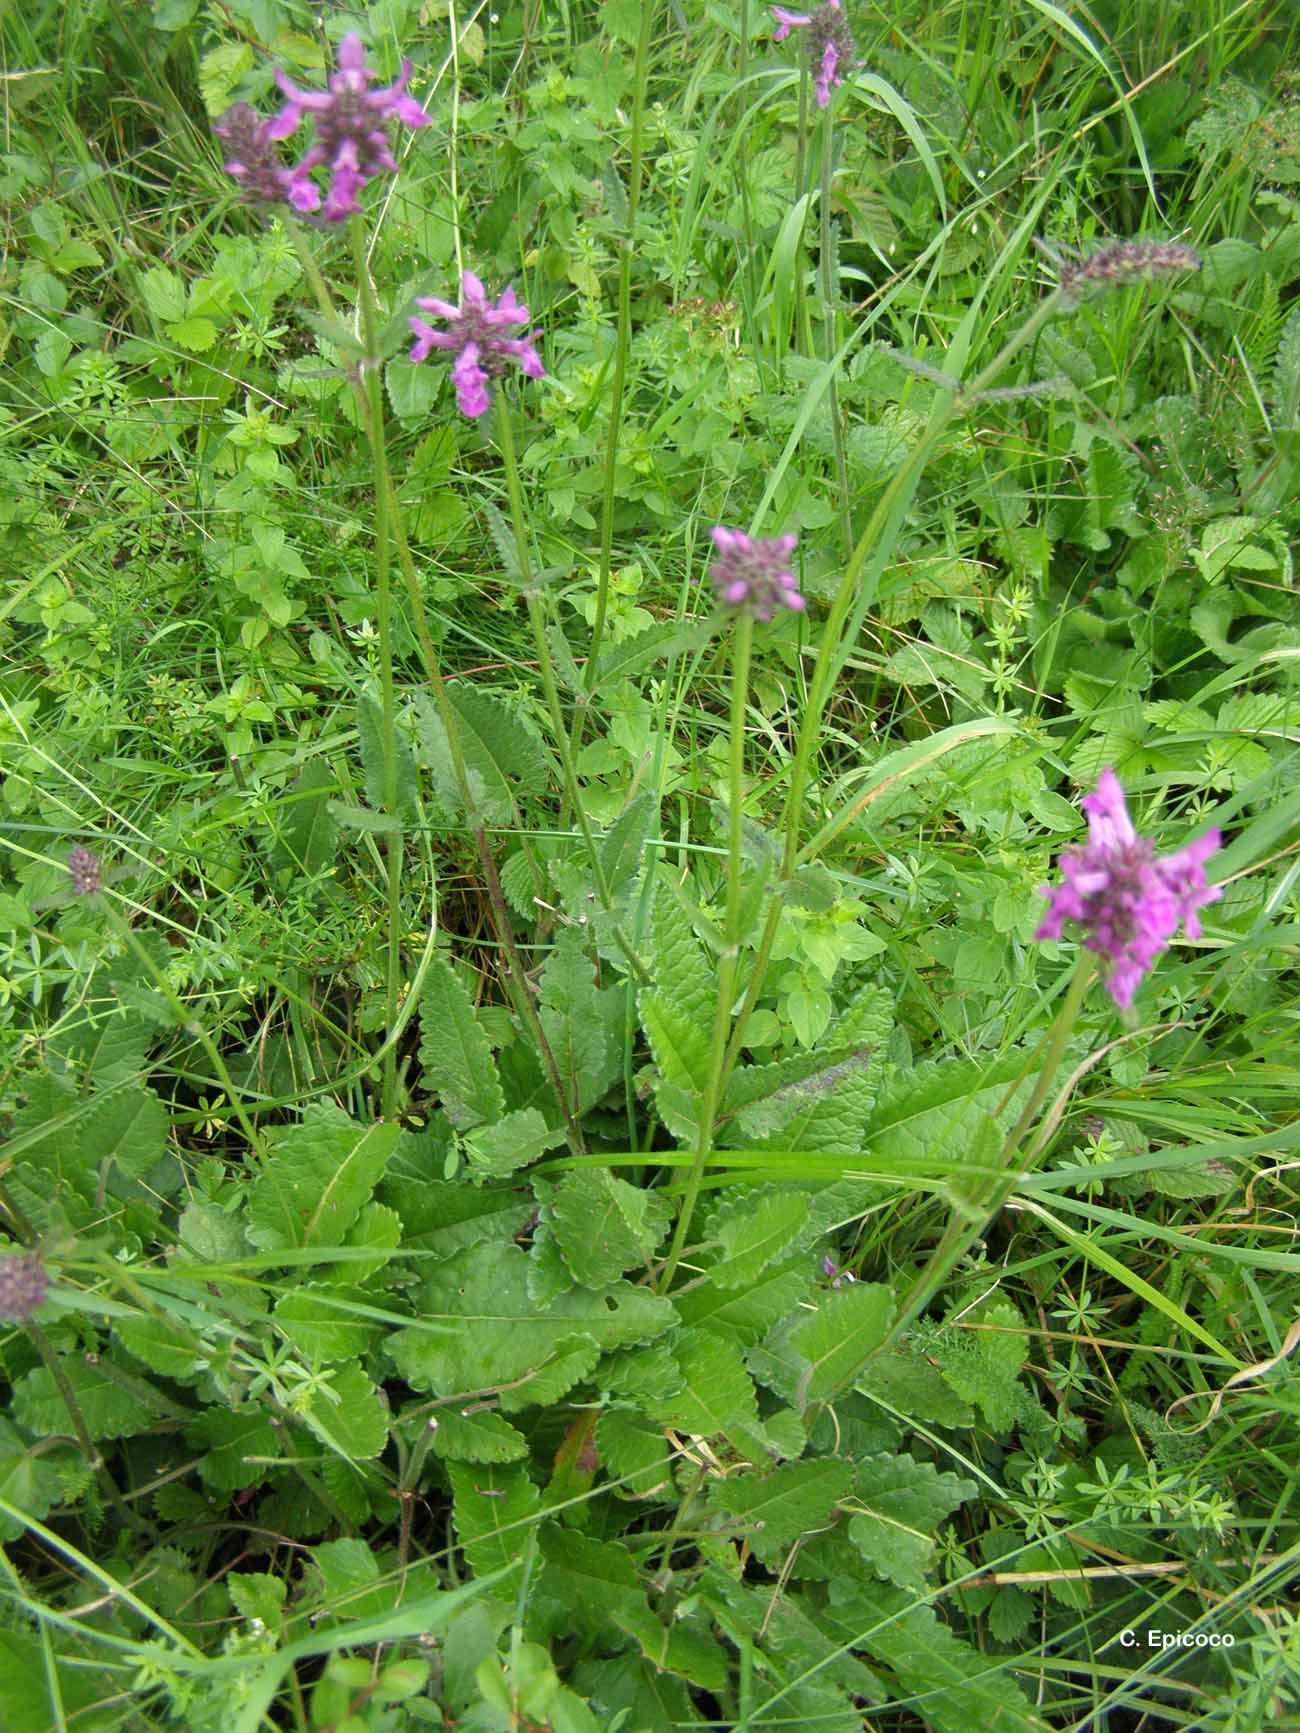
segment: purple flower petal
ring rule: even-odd
[[[518,301],[512,288],[504,289],[495,302],[489,299],[485,285],[472,271],[462,272],[460,307],[434,297],[418,297],[416,305],[449,328],[441,333],[424,321],[412,316],[409,322],[416,339],[409,354],[412,361],[423,362],[435,348],[456,351],[452,375],[461,412],[476,418],[489,408],[489,383],[503,372],[508,359],[516,362],[527,378],[541,379],[546,372],[534,343],[542,334],[536,330],[525,336],[505,336],[503,330],[529,322],[529,310]]]
[[[743,609],[762,624],[771,620],[780,607],[799,613],[807,605],[788,566],[798,538],[788,533],[775,538],[753,538],[741,530],[716,525],[710,532],[717,555],[709,571],[718,599],[726,605]]]
[[[1100,773],[1096,790],[1082,801],[1090,827],[1086,844],[1064,852],[1060,861],[1063,883],[1042,889],[1050,904],[1034,935],[1038,939],[1058,939],[1067,920],[1085,928],[1084,945],[1103,959],[1107,989],[1118,1008],[1127,1009],[1155,959],[1183,925],[1190,939],[1200,937],[1199,908],[1221,896],[1219,887],[1206,885],[1204,863],[1219,846],[1219,832],[1213,829],[1164,859],[1156,860],[1152,843],[1135,833],[1119,781],[1109,766]]]

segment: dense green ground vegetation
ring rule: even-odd
[[[1300,23],[1289,0],[849,0],[789,29],[748,0],[379,0],[361,11],[294,0],[35,0],[1,9],[0,775],[0,1724],[10,1733],[483,1730],[996,1733],[1300,1726],[1299,1307],[1300,764]],[[409,57],[416,114],[383,119],[398,171],[373,174],[354,218],[248,201],[212,123],[325,87],[350,32],[386,87]],[[1078,925],[1035,937],[1107,769],[1162,860],[1217,828],[1207,904],[1153,961],[1130,1004]],[[524,301],[544,376],[483,344],[490,409],[463,382],[468,327],[425,313],[454,346],[409,358],[417,298],[470,306],[465,272]],[[782,606],[720,592],[715,528],[797,538]],[[829,86],[819,53],[830,29],[852,31]],[[288,167],[312,137],[261,143]]]

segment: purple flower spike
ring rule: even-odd
[[[1038,940],[1060,938],[1065,920],[1075,921],[1086,929],[1085,947],[1104,958],[1107,989],[1118,1008],[1127,1009],[1156,956],[1165,948],[1181,924],[1191,940],[1200,937],[1199,907],[1218,899],[1222,890],[1205,882],[1204,863],[1219,847],[1221,833],[1214,828],[1173,854],[1156,860],[1152,843],[1136,834],[1128,815],[1123,790],[1112,768],[1102,770],[1096,791],[1085,797],[1082,804],[1090,825],[1086,845],[1063,853],[1060,862],[1064,883],[1041,890],[1050,899],[1050,908],[1034,935]]]
[[[826,0],[823,4],[810,13],[794,12],[777,5],[770,7],[778,26],[772,38],[777,42],[784,40],[794,29],[806,28],[809,34],[806,39],[809,61],[815,73],[815,93],[818,106],[824,109],[829,105],[831,88],[843,82],[839,68],[852,63],[855,49],[840,0]]]
[[[229,154],[224,164],[225,171],[240,183],[244,202],[253,205],[288,203],[301,212],[314,211],[320,204],[320,193],[307,177],[284,166],[274,145],[273,122],[258,116],[248,104],[238,102],[213,125],[213,131],[222,139]]]
[[[397,172],[386,128],[392,118],[411,128],[429,125],[429,116],[406,91],[413,67],[404,59],[399,78],[391,85],[370,89],[378,74],[366,67],[364,46],[358,34],[349,32],[338,45],[336,70],[329,78],[326,92],[302,91],[281,71],[276,79],[287,101],[278,114],[265,125],[268,140],[285,139],[297,130],[307,113],[315,122],[315,141],[290,174],[301,198],[305,188],[316,191],[308,178],[317,167],[327,166],[331,177],[322,212],[329,221],[340,221],[360,211],[358,196],[363,187],[380,172]],[[298,209],[315,208],[290,197]]]
[[[507,360],[515,360],[527,378],[541,379],[546,372],[534,345],[540,330],[521,336],[503,335],[509,328],[529,325],[530,310],[518,301],[510,286],[492,303],[480,278],[468,271],[462,275],[460,307],[433,297],[418,298],[415,304],[450,328],[441,332],[414,315],[409,322],[416,339],[408,357],[414,362],[423,362],[435,348],[456,352],[452,373],[460,411],[472,419],[484,414],[490,406],[489,383],[504,372]]]
[[[718,555],[709,571],[718,599],[728,606],[747,611],[756,622],[767,623],[781,607],[800,612],[807,606],[788,563],[798,540],[792,533],[769,539],[754,539],[740,530],[719,526],[710,533]]]

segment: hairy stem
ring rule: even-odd
[[[1053,1084],[1095,968],[1091,954],[1082,952],[1062,1006],[1048,1035],[1036,1084],[1012,1131],[1005,1138],[996,1163],[1004,1175],[989,1181],[979,1194],[953,1211],[942,1238],[915,1279],[878,1351],[883,1351],[895,1344],[941,1289],[950,1274],[1001,1211],[1023,1174],[1029,1172],[1041,1152],[1036,1139],[1023,1162],[1009,1173],[1024,1136],[1036,1119]]]
[[[727,1045],[739,958],[742,875],[745,722],[754,621],[747,612],[738,617],[734,635],[729,730],[729,791],[727,876],[722,948],[719,963],[708,1080],[701,1104],[695,1153],[667,1259],[659,1279],[659,1292],[666,1292],[673,1281],[692,1220],[713,1141],[714,1125],[725,1082]]]
[[[824,341],[828,366],[833,362],[838,349],[838,311],[839,287],[831,207],[834,173],[834,103],[828,103],[823,116],[819,211],[820,223],[819,273],[823,308]],[[846,444],[836,377],[832,372],[827,393],[828,408],[831,417],[838,500],[838,511],[843,559],[849,559],[853,546]]]
[[[583,1153],[584,1146],[580,1131],[569,1110],[557,1063],[540,1020],[515,936],[510,911],[501,885],[487,831],[470,786],[458,724],[427,621],[424,600],[408,542],[398,500],[390,474],[387,478],[390,526],[409,601],[412,620],[428,680],[448,744],[454,782],[473,840],[488,897],[489,912],[494,932],[506,960],[505,985],[517,1014],[530,1031],[565,1121],[568,1142],[573,1153]],[[295,247],[323,316],[336,317],[330,291],[298,224],[289,225]],[[365,385],[358,379],[353,382],[363,426],[368,427],[371,401]]]
[[[643,0],[634,64],[631,151],[628,180],[626,233],[620,242],[617,327],[602,489],[599,561],[595,612],[584,684],[588,697],[593,692],[605,628],[612,561],[613,524],[618,458],[631,331],[630,285],[637,216],[643,175],[643,127],[650,41],[658,6],[655,0]],[[585,706],[579,705],[575,711],[571,748],[574,758],[580,749],[585,721]]]
[[[384,428],[382,362],[377,352],[377,323],[375,299],[368,268],[364,219],[358,215],[350,223],[364,348],[363,377],[368,387],[368,414],[366,422],[374,473],[374,519],[376,594],[382,715],[383,801],[391,826],[385,834],[388,940],[385,987],[385,1029],[391,1029],[396,1021],[401,980],[401,882],[404,847],[399,802],[390,571],[390,502],[392,494]],[[397,1049],[391,1046],[384,1057],[381,1090],[382,1112],[387,1119],[395,1115],[397,1103]]]

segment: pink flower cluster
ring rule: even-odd
[[[784,40],[793,29],[808,29],[807,42],[809,57],[815,73],[816,102],[823,109],[829,105],[831,88],[843,82],[841,68],[853,60],[854,44],[839,0],[826,0],[816,10],[809,13],[794,12],[775,4],[771,9],[778,26],[773,39],[778,42]]]
[[[758,622],[768,623],[780,607],[800,612],[807,606],[788,563],[798,540],[794,533],[772,538],[754,538],[739,530],[719,525],[710,532],[718,556],[709,569],[717,598],[726,605],[747,612]]]
[[[1118,1008],[1126,1010],[1146,973],[1181,925],[1192,940],[1200,936],[1198,908],[1219,898],[1221,889],[1206,884],[1204,862],[1219,848],[1220,832],[1213,828],[1175,853],[1156,860],[1152,843],[1136,834],[1128,814],[1123,790],[1112,768],[1102,770],[1096,791],[1082,800],[1090,830],[1085,846],[1064,852],[1059,863],[1065,882],[1055,887],[1041,887],[1051,906],[1035,934],[1035,939],[1058,939],[1067,919],[1085,928],[1084,946],[1104,959],[1107,989]]]
[[[237,104],[214,128],[232,150],[225,170],[240,181],[250,202],[266,203],[282,201],[305,213],[321,207],[321,193],[311,177],[316,168],[326,167],[330,174],[322,215],[334,223],[359,212],[358,192],[380,172],[397,172],[386,127],[392,118],[412,128],[429,125],[429,116],[405,90],[413,68],[404,60],[399,78],[391,85],[371,89],[379,74],[366,67],[364,46],[358,34],[349,32],[338,45],[337,66],[324,92],[301,91],[283,72],[277,71],[277,81],[287,100],[277,116],[263,121],[245,104]],[[306,113],[314,119],[315,141],[292,169],[282,166],[273,145],[297,131]]]
[[[471,272],[462,273],[460,307],[436,298],[419,298],[415,304],[449,327],[441,332],[414,315],[409,322],[416,339],[409,356],[413,362],[423,362],[434,348],[455,352],[452,376],[461,413],[474,419],[489,409],[489,382],[503,373],[508,360],[516,361],[527,378],[540,379],[546,373],[533,341],[541,334],[536,330],[523,337],[504,334],[511,328],[529,325],[529,309],[517,301],[512,287],[507,287],[494,303],[488,299],[484,283]]]

